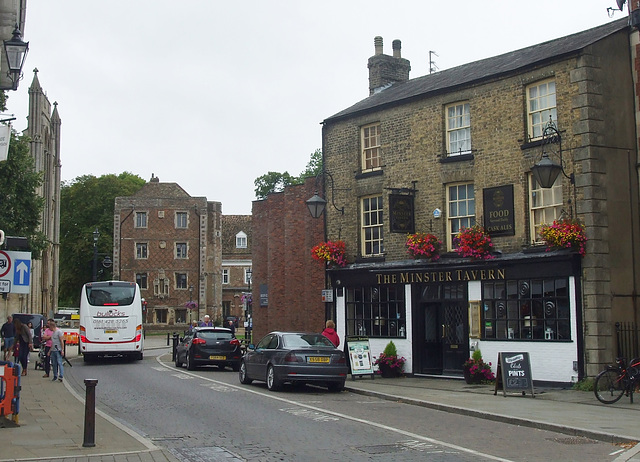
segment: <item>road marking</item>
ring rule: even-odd
[[[477,451],[449,443],[420,435],[375,422],[336,412],[331,411],[277,396],[243,386],[232,385],[185,371],[180,371],[184,374],[199,378],[203,380],[257,395],[263,397],[312,410],[321,413],[325,413],[340,418],[360,423],[378,428],[387,432],[391,432],[399,434],[411,439],[440,445],[451,449],[491,460],[503,462],[513,462],[513,461]],[[156,357],[156,361],[161,365],[169,369],[174,368],[162,362],[161,359],[165,354]]]
[[[329,421],[337,421],[340,419],[334,416],[327,415],[327,413],[323,413],[306,409],[301,409],[298,407],[294,408],[288,408],[280,409],[280,411],[286,412],[293,415],[303,417],[311,420],[324,422]]]
[[[217,384],[213,384],[213,385],[204,383],[206,384],[200,384],[200,386],[209,388],[215,391],[221,392],[223,393],[230,392],[234,392],[239,391],[230,387],[225,384],[224,386]]]

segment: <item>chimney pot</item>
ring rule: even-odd
[[[401,40],[397,39],[392,42],[393,53],[393,57],[397,58],[401,58]]]
[[[383,53],[383,39],[381,36],[378,36],[374,37],[374,43],[375,55],[382,55]]]

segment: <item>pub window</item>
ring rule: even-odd
[[[383,241],[383,211],[382,196],[363,197],[361,203],[362,218],[361,222],[362,256],[368,256],[380,255],[384,252]]]
[[[510,340],[571,341],[569,283],[567,278],[542,278],[540,279],[527,279],[509,280],[496,282],[490,281],[484,282],[482,288],[482,338],[487,339]]]
[[[361,335],[376,338],[406,338],[406,315],[404,285],[391,285],[389,286],[372,286],[346,289],[346,335]]]
[[[362,127],[361,132],[362,171],[369,171],[379,169],[381,168],[381,127],[379,123]]]
[[[470,104],[468,103],[459,103],[451,105],[446,108],[447,151],[449,156],[453,156],[471,153],[470,113]]]
[[[557,122],[556,91],[555,80],[547,80],[530,85],[527,89],[528,127],[528,133],[530,140],[534,140],[542,138],[544,127],[549,121]]]
[[[460,184],[449,185],[447,189],[448,215],[447,226],[448,230],[447,237],[447,248],[453,251],[453,239],[460,230],[471,227],[475,225],[475,206],[474,183],[466,183]]]
[[[552,224],[554,220],[560,219],[562,212],[563,198],[562,183],[562,176],[560,174],[551,188],[542,188],[533,175],[529,175],[530,183],[530,223],[531,241],[535,243],[540,243],[543,241],[540,235],[540,230],[543,224]]]

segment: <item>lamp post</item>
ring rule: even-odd
[[[251,344],[252,309],[252,295],[251,291],[252,273],[252,269],[248,268],[246,272],[246,276],[248,285],[248,292],[249,296],[246,303],[246,316],[247,326],[245,329],[245,336]]]
[[[30,43],[22,41],[22,34],[16,23],[11,40],[4,40],[4,47],[5,55],[8,65],[7,75],[12,82],[12,86],[0,88],[3,90],[18,90],[18,82],[23,78],[22,69]]]
[[[97,244],[100,234],[100,233],[96,227],[93,233],[93,258],[92,277],[92,281],[96,281],[97,279],[97,267],[98,251]]]

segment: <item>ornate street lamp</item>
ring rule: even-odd
[[[97,245],[100,234],[100,233],[97,228],[93,231],[93,262],[92,281],[96,281],[97,279],[97,268],[98,250]]]
[[[555,182],[560,173],[570,180],[571,184],[575,184],[575,178],[573,172],[569,175],[564,171],[562,155],[562,137],[551,117],[549,121],[545,126],[543,131],[542,142],[543,152],[540,161],[534,165],[531,169],[533,175],[542,188],[552,188]],[[557,152],[560,163],[556,164],[550,158],[544,147],[552,145],[550,144],[558,144],[558,150]]]
[[[4,46],[5,56],[8,63],[8,69],[7,74],[13,85],[10,87],[3,87],[2,90],[18,90],[18,83],[23,77],[22,69],[25,61],[29,46],[30,43],[22,41],[22,34],[18,27],[17,23],[10,40],[4,40]]]
[[[344,215],[344,207],[340,208],[337,207],[334,201],[334,180],[332,176],[329,172],[323,170],[316,176],[315,181],[316,190],[314,196],[306,201],[306,203],[312,217],[315,218],[319,218],[325,209],[327,201],[318,195],[318,183],[319,177],[324,175],[328,176],[331,181],[331,193],[332,203],[333,207],[343,215]]]

